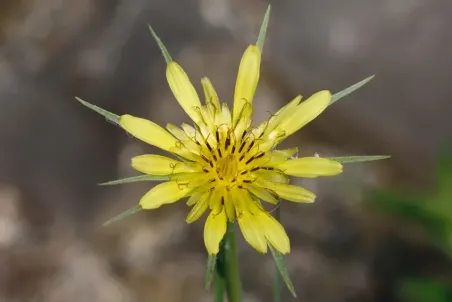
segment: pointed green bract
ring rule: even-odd
[[[275,262],[274,282],[273,287],[273,302],[280,302],[281,300],[281,290],[282,280],[280,272],[279,274],[279,269]],[[277,204],[275,210],[274,208],[273,214],[274,218],[279,222],[281,221],[281,203],[279,199]]]
[[[156,41],[160,49],[165,60],[167,64],[173,61],[168,51],[161,40],[157,35],[153,29],[150,25],[148,25],[151,33],[154,38]]]
[[[108,120],[116,124],[119,124],[119,120],[121,118],[117,115],[103,109],[97,106],[91,104],[77,97],[75,97],[80,103],[87,107],[103,116]]]
[[[329,105],[331,105],[340,99],[350,94],[356,90],[360,88],[371,80],[376,76],[374,75],[371,76],[345,89],[339,92],[334,94],[332,97]]]
[[[263,22],[262,22],[258,37],[257,43],[256,44],[261,51],[262,52],[267,30],[269,19],[271,9],[271,5],[268,5],[268,7],[264,16]]]
[[[143,209],[139,206],[136,206],[110,219],[103,224],[103,226],[106,226],[112,223],[123,219],[127,217],[137,213],[141,211]]]
[[[141,176],[136,176],[117,180],[105,182],[106,183],[100,183],[99,185],[103,186],[112,185],[117,185],[131,183],[147,181],[169,181],[175,175],[139,175]]]
[[[271,251],[271,253],[278,269],[281,275],[281,276],[292,295],[296,298],[296,293],[292,282],[289,275],[286,264],[285,263],[282,255],[270,245],[268,245]]]
[[[370,156],[354,156],[334,157],[328,157],[328,159],[334,160],[340,163],[346,163],[365,162],[374,161],[387,159],[391,157],[392,156],[384,155],[374,155]]]
[[[208,255],[207,268],[206,270],[205,287],[206,290],[209,290],[214,276],[215,275],[216,261],[216,255]]]

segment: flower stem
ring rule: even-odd
[[[217,302],[223,302],[225,287],[225,280],[217,270],[215,274],[214,291],[214,301]]]
[[[236,249],[236,239],[234,225],[233,223],[228,222],[228,226],[224,244],[223,249],[224,247],[225,273],[226,291],[229,302],[242,302],[242,295],[241,282],[238,263],[238,258]]]

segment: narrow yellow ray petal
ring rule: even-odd
[[[286,136],[288,136],[294,133],[314,119],[319,115],[327,108],[329,103],[331,99],[331,93],[325,90],[316,93],[300,104],[296,108],[292,113],[283,120],[281,122],[277,128],[283,130]]]
[[[288,236],[282,225],[274,218],[269,214],[265,212],[260,213],[262,214],[256,215],[256,219],[258,220],[263,232],[265,235],[265,237],[272,246],[282,254],[286,254],[290,252],[290,241]]]
[[[204,231],[204,239],[205,245],[209,255],[214,255],[218,254],[219,250],[219,245],[224,236],[226,232],[227,226],[227,219],[224,208],[220,213],[215,213],[212,211],[208,217],[205,224]]]
[[[201,115],[200,117],[199,109],[201,105],[198,95],[190,80],[185,72],[180,65],[173,61],[168,63],[166,71],[166,75],[169,86],[175,97],[181,106],[190,118],[196,123],[200,121]]]
[[[265,235],[258,220],[256,220],[255,216],[248,212],[242,212],[238,217],[239,226],[244,237],[247,242],[254,248],[259,252],[264,254],[267,253],[267,242],[265,238]]]
[[[240,118],[243,108],[246,103],[252,103],[259,79],[261,58],[261,52],[256,45],[250,45],[245,51],[241,60],[237,77],[234,96],[233,119],[233,126],[237,123]]]
[[[124,129],[135,137],[147,143],[155,146],[167,151],[176,145],[177,139],[169,133],[163,128],[156,124],[148,120],[136,117],[129,115],[124,115],[120,117],[119,123]]]
[[[213,86],[211,82],[207,77],[202,77],[201,82],[203,89],[205,97],[206,104],[210,104],[209,103],[213,104],[216,110],[220,110],[221,109],[218,95]]]
[[[185,185],[181,185],[176,181],[170,181],[159,184],[146,193],[141,199],[139,205],[144,209],[154,209],[158,208],[163,205],[173,203],[186,196],[194,188],[189,188]]]
[[[289,158],[293,156],[298,153],[298,148],[296,147],[292,148],[291,148],[279,150],[275,150],[274,152],[278,152],[283,154],[287,156]]]
[[[342,166],[339,162],[332,160],[324,158],[316,157],[304,157],[296,159],[289,160],[281,164],[276,166],[276,168],[282,170],[286,175],[290,175],[300,177],[315,178],[319,176],[331,176],[336,175],[342,172]]]
[[[264,188],[251,184],[243,184],[243,188],[244,187],[249,190],[252,194],[261,200],[265,201],[272,204],[277,204],[278,202],[277,198],[274,195]]]
[[[163,156],[151,154],[137,156],[132,158],[131,163],[132,167],[140,172],[152,175],[167,175],[181,173],[201,171],[201,167],[199,165],[193,164],[184,163],[177,160],[173,159]]]
[[[253,176],[257,177],[257,183],[260,183],[260,181],[269,182],[274,182],[286,184],[289,182],[289,178],[285,175],[282,173],[275,171],[260,170],[253,173]]]
[[[204,198],[205,195],[209,195],[211,193],[204,190],[200,190],[200,188],[197,189],[199,190],[193,190],[195,191],[191,192],[191,196],[188,199],[186,203],[188,206],[192,206],[196,203],[202,198]],[[206,197],[207,199],[207,196]]]
[[[285,120],[288,116],[291,116],[296,108],[299,104],[303,96],[299,95],[298,96],[293,99],[293,100],[273,114],[271,118],[267,121],[262,122],[259,126],[260,127],[264,127],[264,136],[269,136],[274,137],[275,135],[276,134],[270,135],[281,122],[281,121]],[[278,131],[274,132],[277,133]]]
[[[230,190],[225,190],[224,199],[224,207],[226,211],[227,216],[230,221],[234,221],[235,217],[235,210],[234,206],[233,195]],[[232,191],[235,191],[235,189],[232,189]]]
[[[199,219],[204,213],[208,208],[209,204],[208,200],[208,196],[209,195],[205,194],[204,195],[195,205],[191,210],[188,215],[186,219],[186,223],[191,223]]]
[[[287,200],[297,202],[304,202],[309,203],[314,202],[315,198],[315,194],[304,188],[292,185],[281,183],[277,183],[268,181],[264,181],[258,178],[255,182],[256,185],[259,185],[270,190],[276,194],[280,197]]]

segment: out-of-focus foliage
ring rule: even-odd
[[[425,239],[432,248],[438,249],[444,254],[452,266],[452,151],[449,149],[443,152],[438,156],[436,172],[436,180],[432,190],[422,193],[403,192],[398,190],[389,190],[377,192],[374,201],[374,205],[381,211],[394,217],[402,223],[421,228],[425,235]],[[441,302],[452,301],[452,274],[426,274],[425,275],[405,276],[400,281],[399,297],[403,301],[428,302]]]

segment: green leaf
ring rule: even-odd
[[[269,19],[271,9],[271,5],[268,5],[268,7],[264,16],[263,22],[262,22],[258,37],[257,43],[256,44],[261,51],[262,52],[267,30]]]
[[[83,100],[78,97],[75,97],[80,103],[98,113],[103,116],[108,120],[116,124],[119,124],[120,116],[117,115],[103,109],[97,106],[91,104]]]
[[[365,162],[374,161],[386,159],[390,158],[392,156],[384,155],[373,155],[369,156],[354,156],[334,157],[326,157],[329,159],[337,161],[341,163],[346,163]]]
[[[123,219],[139,212],[144,209],[142,209],[139,205],[127,210],[116,216],[110,219],[103,224],[103,226],[106,226],[112,223]]]
[[[285,263],[282,255],[270,245],[269,246],[270,250],[275,262],[278,269],[281,275],[281,276],[292,295],[296,298],[296,295],[293,284],[288,273],[286,264]]]
[[[158,45],[167,64],[173,61],[168,51],[161,40],[157,35],[153,29],[150,25],[148,25],[151,33]]]
[[[136,176],[107,182],[99,184],[99,185],[103,186],[110,185],[117,185],[131,183],[147,181],[166,181],[171,180],[174,175],[162,175],[164,176],[158,175],[139,175],[141,176]]]
[[[217,258],[216,255],[208,255],[207,268],[206,270],[205,287],[206,290],[209,290],[214,276],[215,275],[216,261]]]
[[[331,105],[340,99],[350,94],[356,90],[360,88],[374,78],[374,75],[371,76],[347,88],[333,95],[329,105]]]
[[[399,293],[402,298],[407,301],[420,302],[444,302],[451,301],[452,295],[451,284],[438,280],[431,278],[417,278],[415,279],[409,279],[403,282]]]

